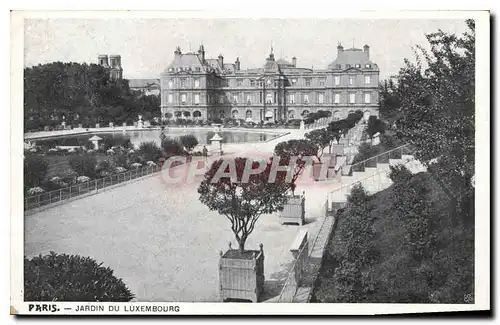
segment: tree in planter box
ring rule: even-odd
[[[262,291],[264,282],[263,251],[245,250],[245,243],[249,235],[253,232],[256,223],[262,214],[269,214],[282,209],[287,199],[287,194],[290,184],[285,181],[285,173],[278,172],[274,183],[270,178],[272,164],[268,162],[260,162],[245,158],[220,159],[214,162],[206,173],[198,189],[200,196],[200,201],[210,209],[223,215],[231,222],[231,229],[239,245],[239,249],[229,249],[225,254],[221,253],[220,270],[220,283],[222,300],[229,298],[245,299],[257,301],[259,295]]]
[[[327,145],[331,149],[330,145],[335,139],[331,133],[325,128],[321,129],[314,130],[304,135],[307,139],[317,146],[318,150],[316,154],[316,158],[318,159],[318,162],[313,162],[313,168],[314,178],[317,180],[324,180],[326,177],[326,171],[324,177],[321,172],[323,167],[323,163],[321,159],[323,157],[324,149]],[[328,164],[327,168],[330,167],[330,162],[327,158],[327,164]]]
[[[274,150],[274,155],[279,157],[279,166],[286,166],[290,164],[290,160],[295,157],[296,160],[294,166],[293,175],[290,187],[293,195],[296,187],[295,183],[298,178],[302,173],[305,167],[306,163],[306,157],[312,157],[317,155],[318,151],[318,147],[310,141],[306,139],[301,139],[297,140],[293,139],[288,141],[279,143]]]
[[[188,152],[192,151],[198,144],[199,143],[197,139],[194,135],[190,134],[186,135],[184,135],[179,138],[180,143],[181,143]]]

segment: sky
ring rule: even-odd
[[[428,46],[425,34],[441,30],[451,33],[463,33],[466,29],[465,21],[445,19],[406,19],[402,20],[386,19],[371,20],[367,19],[344,20],[310,19],[156,19],[119,18],[105,19],[52,18],[48,19],[26,19],[24,33],[24,67],[56,61],[97,63],[97,55],[102,54],[119,54],[122,58],[123,76],[128,79],[139,78],[159,78],[160,74],[173,59],[175,47],[180,46],[183,52],[196,51],[203,42],[207,58],[216,58],[219,54],[223,54],[225,62],[233,62],[239,57],[242,69],[262,67],[273,46],[276,59],[282,57],[290,61],[293,56],[297,57],[297,67],[323,69],[335,59],[339,42],[346,48],[362,48],[364,44],[370,45],[370,56],[372,61],[379,65],[381,79],[396,74],[403,65],[404,58],[414,59],[413,48],[417,45]]]

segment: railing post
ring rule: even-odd
[[[72,186],[70,184],[69,191],[69,197],[71,198],[72,197],[71,190]]]
[[[49,191],[49,204],[52,203],[51,195],[52,191]]]

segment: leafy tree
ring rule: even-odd
[[[401,116],[396,122],[396,128],[399,137],[415,146],[415,157],[430,168],[449,190],[456,200],[457,213],[461,214],[461,201],[470,199],[474,191],[470,182],[475,170],[475,52],[475,26],[473,20],[467,20],[468,31],[461,35],[448,34],[441,31],[426,35],[431,48],[429,52],[420,47],[415,64],[405,59],[406,66],[400,70],[397,78],[396,99],[400,104],[399,111]]]
[[[27,153],[25,153],[24,160],[24,184],[29,187],[33,187],[37,186],[42,182],[46,175],[48,170],[48,162],[42,157],[38,155]]]
[[[249,166],[253,171],[259,168],[259,162],[239,157],[234,159],[220,159],[214,162],[206,173],[198,189],[200,196],[200,201],[207,206],[210,210],[214,210],[223,215],[231,222],[231,228],[239,245],[239,250],[242,254],[245,250],[245,242],[254,229],[256,223],[262,214],[269,214],[283,209],[283,205],[287,202],[287,192],[290,186],[286,181],[284,173],[277,173],[275,182],[270,181],[271,168],[272,164],[267,162],[262,172],[256,174],[248,175],[248,181],[244,178],[245,170],[250,171]],[[224,176],[220,177],[222,172],[229,173],[234,172],[232,177]]]
[[[321,128],[323,129],[319,129],[311,131],[305,134],[305,138],[309,140],[310,142],[318,148],[318,151],[315,156],[317,157],[320,162],[321,162],[321,158],[323,154],[324,150],[325,147],[330,146],[330,142],[331,143],[333,138],[332,133],[328,132],[326,128]]]
[[[157,162],[161,156],[161,150],[158,146],[154,141],[149,141],[151,142],[143,142],[139,145],[139,149],[138,152],[140,156],[142,156],[145,161],[152,161]]]
[[[126,302],[132,300],[134,296],[123,282],[122,279],[116,278],[110,268],[102,266],[90,257],[82,257],[78,255],[57,254],[53,252],[44,256],[40,255],[29,259],[25,258],[24,263],[24,301],[75,301]]]
[[[379,119],[375,116],[370,116],[368,122],[367,129],[366,129],[368,136],[369,136],[371,140],[375,134],[378,133],[382,134],[385,133],[385,129],[383,121]]]
[[[190,134],[186,135],[184,135],[179,138],[180,142],[188,151],[192,151],[198,144],[199,143],[197,139],[194,135]]]
[[[328,132],[330,132],[332,139],[336,139],[338,145],[340,142],[341,136],[343,132],[342,126],[340,121],[333,121],[331,122],[330,122],[327,128]],[[330,149],[333,144],[334,143],[330,143]]]
[[[298,140],[295,139],[284,142],[278,143],[274,150],[274,155],[279,158],[279,166],[289,166],[292,162],[294,167],[292,180],[291,183],[291,189],[293,194],[296,187],[295,183],[298,178],[302,173],[304,169],[309,158],[317,155],[319,148],[314,144],[310,141],[305,139],[300,139]]]
[[[97,169],[97,161],[95,155],[87,154],[83,153],[78,155],[71,156],[69,159],[69,164],[72,169],[80,176],[86,176],[91,178],[95,178],[98,176]]]

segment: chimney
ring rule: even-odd
[[[297,65],[297,59],[294,55],[294,57],[292,57],[292,64],[295,68]]]
[[[363,48],[363,49],[366,54],[367,58],[369,58],[369,51],[370,47],[369,46],[365,44]]]
[[[222,68],[224,63],[223,59],[224,59],[222,55],[223,54],[219,54],[218,58],[219,64],[221,67]]]
[[[205,52],[203,44],[202,46],[201,44],[198,52],[199,53],[199,57],[202,63],[205,63]]]
[[[236,71],[239,71],[240,69],[240,63],[239,58],[238,56],[235,62],[235,67]]]
[[[179,58],[181,55],[182,54],[180,46],[177,46],[176,51],[175,49],[174,54],[175,58]]]
[[[342,45],[340,44],[342,43],[338,43],[337,50],[338,50],[338,54],[339,54],[344,51],[344,49]]]

